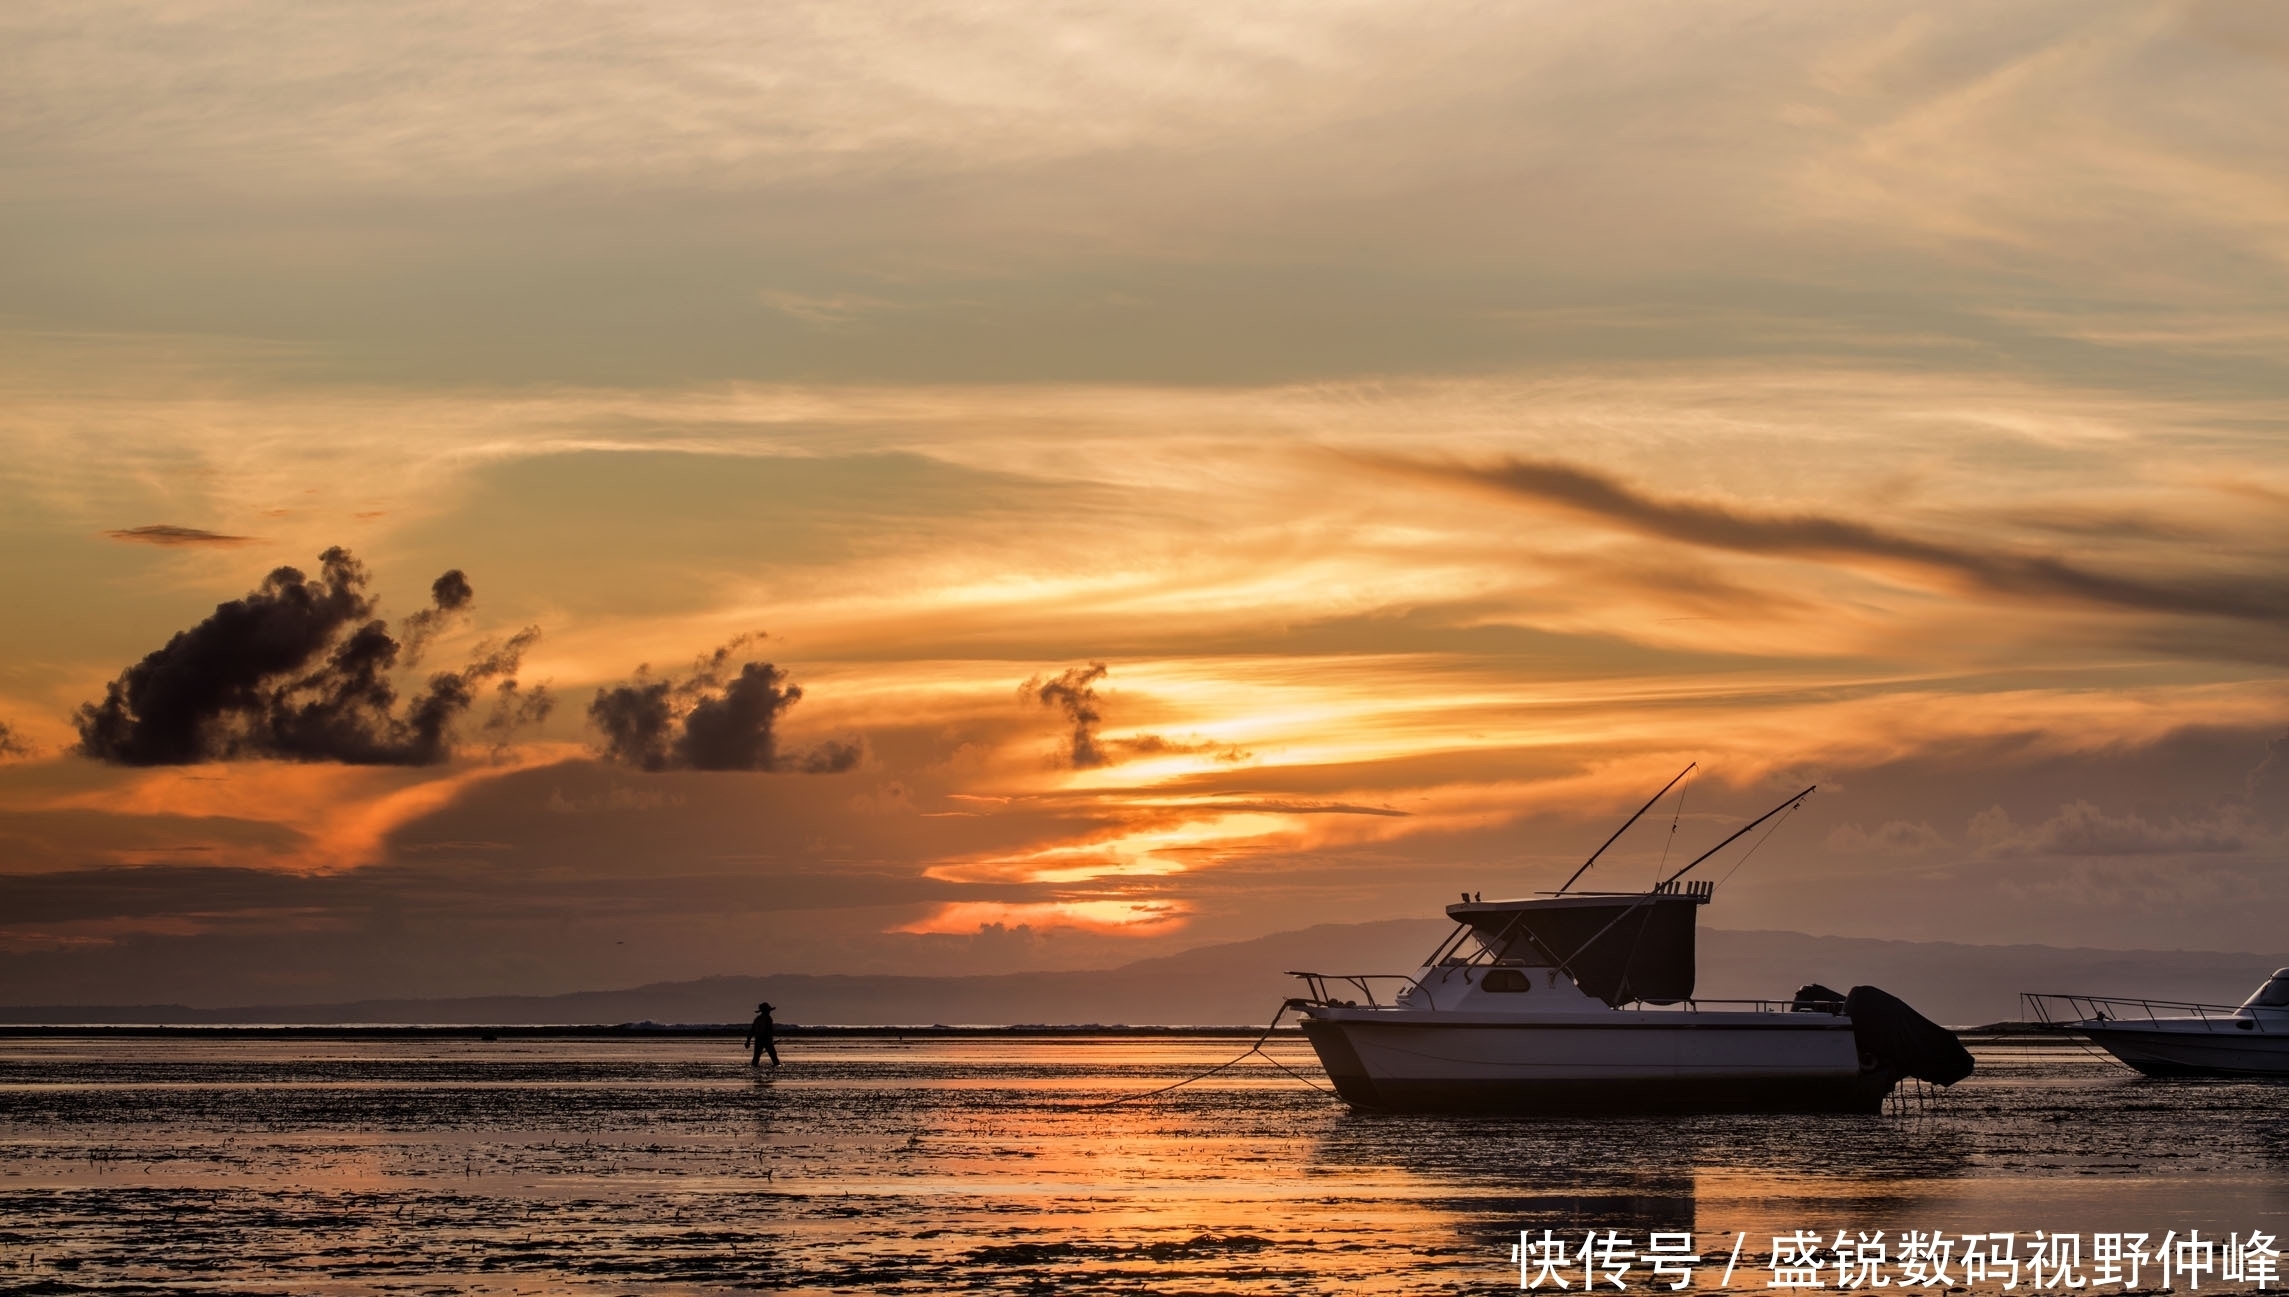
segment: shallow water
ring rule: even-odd
[[[1519,1232],[1615,1230],[1642,1248],[1650,1231],[1688,1231],[1707,1261],[1694,1286],[1713,1289],[1738,1240],[1731,1289],[1769,1291],[1774,1237],[1800,1230],[2016,1232],[2021,1257],[2034,1231],[2289,1235],[2289,1089],[2252,1084],[2148,1081],[2076,1049],[1986,1048],[1976,1076],[1906,1115],[1532,1121],[1357,1114],[1258,1059],[1148,1103],[1080,1106],[1161,1085],[1228,1059],[1247,1045],[1229,1038],[792,1038],[781,1072],[754,1075],[727,1039],[206,1039],[16,1038],[0,1045],[0,1292],[695,1293],[739,1290],[1196,1293],[1517,1291]],[[1316,1080],[1308,1045],[1282,1038],[1271,1053]],[[1642,1265],[1623,1276],[1633,1290],[1649,1287]],[[2203,1291],[2243,1286],[2197,1275]]]

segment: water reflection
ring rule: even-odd
[[[1489,1253],[1524,1234],[1616,1230],[1641,1240],[1654,1231],[1684,1231],[1701,1240],[1789,1231],[1800,1221],[1905,1219],[1944,1181],[1972,1174],[1974,1144],[1953,1124],[1924,1117],[1786,1116],[1529,1121],[1465,1117],[1361,1114],[1333,1123],[1313,1142],[1314,1165],[1355,1178],[1388,1169],[1414,1181],[1413,1197],[1425,1211],[1446,1214],[1456,1234],[1481,1241]]]
[[[1270,1067],[1250,1065],[1144,1104],[1088,1106],[1181,1079],[1237,1052],[1223,1039],[886,1040],[789,1041],[785,1070],[757,1077],[739,1053],[696,1041],[12,1041],[0,1050],[0,1214],[14,1234],[0,1276],[60,1293],[131,1283],[361,1292],[421,1287],[522,1293],[786,1287],[987,1291],[1516,1291],[1506,1247],[1523,1230],[1690,1230],[1703,1248],[1745,1236],[1751,1264],[1781,1231],[1813,1229],[2271,1229],[2289,1235],[2289,1120],[2275,1087],[2146,1082],[2077,1054],[1999,1054],[1929,1110],[1915,1115],[1532,1121],[1353,1113]]]

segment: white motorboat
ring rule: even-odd
[[[1525,899],[1486,901],[1469,897],[1445,908],[1458,925],[1413,975],[1303,974],[1310,994],[1290,1001],[1337,1092],[1355,1108],[1390,1110],[1476,1109],[1528,1114],[1570,1111],[1878,1111],[1896,1083],[1909,1075],[1947,1085],[1970,1073],[1973,1061],[1954,1036],[1882,991],[1860,986],[1847,996],[1810,984],[1789,1001],[1695,1001],[1695,935],[1698,910],[1712,899],[1713,884],[1680,881],[1690,864],[1648,892],[1553,892]]]
[[[2279,969],[2238,1007],[2130,998],[2031,992],[2023,996],[2036,1020],[2082,1035],[2137,1071],[2154,1077],[2239,1077],[2289,1079],[2289,968]]]

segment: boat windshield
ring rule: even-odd
[[[2289,1007],[2289,975],[2277,973],[2244,1003],[2243,1008],[2262,1007]]]

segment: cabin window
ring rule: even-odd
[[[1515,968],[1493,968],[1486,973],[1481,983],[1482,989],[1491,992],[1526,992],[1531,990],[1531,978],[1525,973]]]
[[[2246,1007],[2280,1007],[2289,1006],[2289,978],[2274,978],[2258,990],[2250,999]]]

